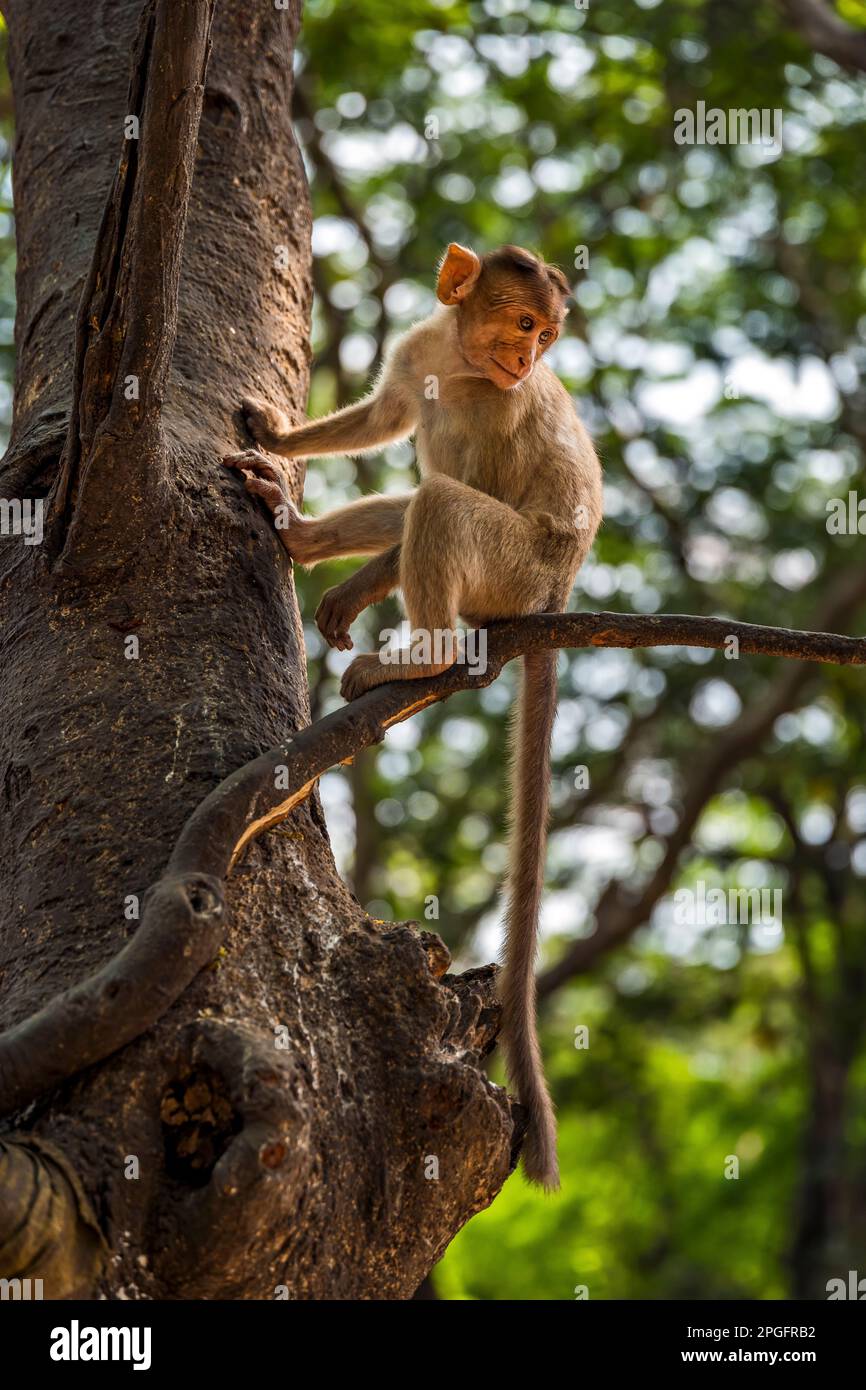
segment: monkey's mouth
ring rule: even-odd
[[[515,373],[506,367],[494,357],[491,354],[488,359],[501,371],[513,380],[516,384],[526,379],[527,373],[522,376]]]

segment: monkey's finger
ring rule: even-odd
[[[242,401],[242,411],[247,430],[266,447],[271,447],[282,439],[289,427],[289,421],[282,412],[257,398],[245,397]]]

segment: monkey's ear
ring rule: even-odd
[[[450,305],[458,304],[465,300],[474,287],[481,272],[481,262],[474,252],[456,243],[450,243],[440,265],[437,284],[437,297],[442,303]]]
[[[552,266],[546,266],[548,276],[551,281],[562,294],[565,299],[573,297],[573,291],[569,282],[563,273],[558,267]]]

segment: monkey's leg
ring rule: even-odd
[[[399,583],[400,545],[394,545],[373,558],[342,583],[326,591],[320,602],[315,615],[318,628],[329,644],[341,650],[351,649],[352,643],[348,628],[363,609],[383,599],[395,589]]]
[[[336,510],[321,518],[304,517],[291,500],[282,467],[274,464],[256,451],[249,450],[223,458],[226,465],[242,472],[247,490],[262,499],[273,515],[277,533],[293,560],[307,566],[329,558],[378,553],[401,540],[405,512],[414,494],[366,497]]]
[[[440,674],[461,656],[456,640],[458,614],[462,612],[493,619],[544,610],[554,586],[545,549],[544,528],[507,505],[441,473],[425,479],[415,493],[406,516],[400,562],[400,581],[412,631],[410,646],[397,653],[361,653],[344,672],[341,689],[348,700],[370,688],[397,679],[415,679]]]
[[[326,559],[359,555],[375,555],[401,541],[405,514],[413,494],[397,496],[377,496],[365,497],[318,518],[297,516],[290,519],[284,542],[293,558],[304,565],[310,565]]]
[[[322,517],[304,517],[292,501],[282,466],[273,463],[255,449],[246,449],[241,453],[230,453],[221,461],[229,468],[237,468],[243,474],[246,490],[261,499],[271,512],[279,537],[293,559],[303,565],[347,555],[375,555],[400,541],[403,534],[403,517],[415,493],[407,492],[400,496],[377,496],[361,498]]]

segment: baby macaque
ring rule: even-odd
[[[436,312],[400,337],[387,353],[377,384],[365,399],[319,420],[294,427],[280,410],[256,398],[243,401],[248,429],[267,452],[291,458],[364,453],[414,434],[421,484],[406,496],[368,496],[318,518],[304,517],[291,503],[282,469],[254,450],[228,457],[225,464],[243,471],[247,491],[261,498],[275,515],[279,536],[293,559],[305,566],[338,556],[373,556],[351,578],[325,593],[315,617],[332,647],[351,648],[350,626],[362,609],[400,588],[414,638],[404,653],[358,654],[343,674],[341,692],[350,700],[382,683],[436,675],[460,658],[456,645],[434,639],[455,631],[459,615],[470,626],[563,608],[602,518],[601,470],[595,451],[564,387],[542,358],[561,332],[570,288],[562,273],[524,250],[509,245],[479,258],[472,250],[451,243],[439,268]],[[545,857],[550,775],[550,739],[557,699],[555,651],[524,656],[522,687],[513,727],[513,783],[505,961],[500,984],[508,1072],[530,1119],[522,1157],[527,1177],[551,1190],[559,1186],[555,1120],[543,1072],[535,1020],[535,956]]]

